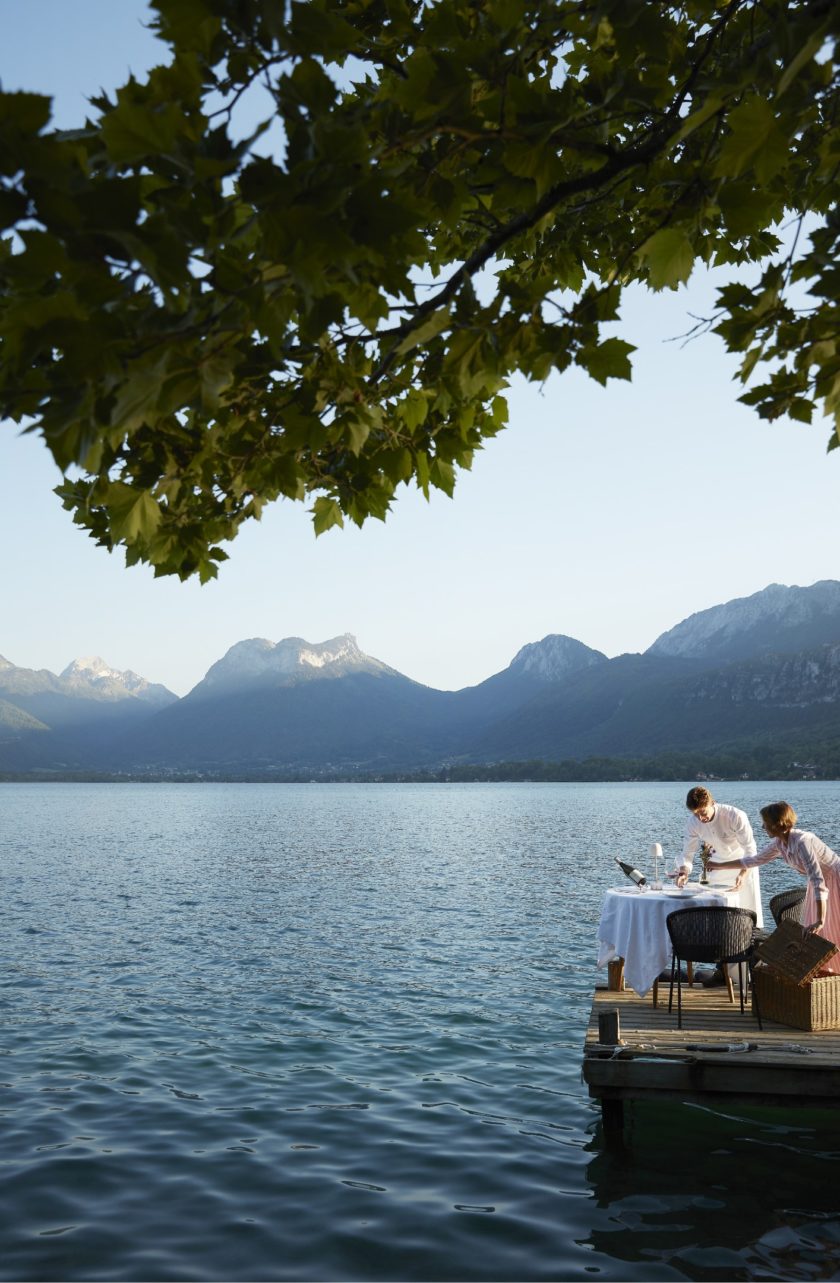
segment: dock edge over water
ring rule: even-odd
[[[656,1009],[649,994],[644,1000],[631,991],[596,988],[584,1045],[582,1074],[590,1095],[601,1103],[605,1125],[620,1125],[624,1101],[669,1100],[709,1104],[733,1102],[767,1106],[792,1105],[835,1109],[840,1107],[840,1030],[808,1032],[765,1021],[761,1032],[753,1015],[728,1002],[725,989],[693,988],[684,995],[683,1028],[677,1029],[676,1009],[670,1013],[662,992]],[[612,1010],[618,1013],[620,1043],[614,1047],[599,1042],[599,1017]]]

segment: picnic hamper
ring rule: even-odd
[[[753,969],[752,984],[763,1019],[809,1031],[827,1030],[840,1028],[840,976],[818,977],[803,984],[797,984],[766,965],[758,965]]]
[[[752,982],[757,1003],[763,1017],[790,1026],[810,1031],[840,1028],[840,975],[818,976],[818,972],[825,963],[838,952],[836,945],[820,936],[804,933],[797,921],[785,920],[767,939],[756,945],[756,955],[760,961],[753,971]]]

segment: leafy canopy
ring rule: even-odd
[[[452,492],[456,472],[506,423],[505,382],[515,370],[536,381],[576,363],[598,381],[630,377],[631,342],[603,335],[629,282],[670,290],[688,279],[695,264],[755,265],[751,286],[734,270],[708,323],[742,359],[743,399],[768,420],[784,414],[808,422],[819,407],[840,427],[840,336],[838,47],[840,8],[831,0],[800,2],[589,0],[153,0],[153,21],[168,60],[110,97],[94,98],[92,119],[70,132],[50,129],[50,100],[28,92],[0,96],[0,414],[41,433],[64,474],[63,503],[98,542],[169,575],[212,577],[239,525],[275,498],[311,499],[316,530],[386,514],[401,482]],[[266,107],[249,138],[236,127],[250,98]]]

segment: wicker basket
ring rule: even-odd
[[[759,1005],[762,1017],[786,1025],[810,1031],[816,1031],[840,1028],[840,975],[819,977],[805,984],[795,984],[767,965],[759,965],[753,971],[753,986]]]
[[[839,952],[836,944],[819,935],[805,932],[799,924],[791,919],[782,922],[769,937],[760,941],[756,949],[756,955],[794,983],[803,984],[814,977],[831,958]]]

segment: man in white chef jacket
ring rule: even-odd
[[[717,802],[706,788],[698,786],[688,790],[686,805],[691,814],[686,826],[682,858],[677,872],[676,885],[683,887],[691,873],[693,858],[703,840],[714,849],[716,859],[723,861],[754,854],[757,849],[751,825],[745,812],[733,806]],[[763,919],[758,870],[754,867],[743,881],[737,900],[730,899],[730,904],[753,910],[756,914],[756,927],[763,927]],[[714,875],[716,882],[734,882],[740,870],[718,870]],[[710,979],[707,983],[725,983],[722,973],[717,970],[714,981]],[[714,858],[709,870],[714,871]]]

